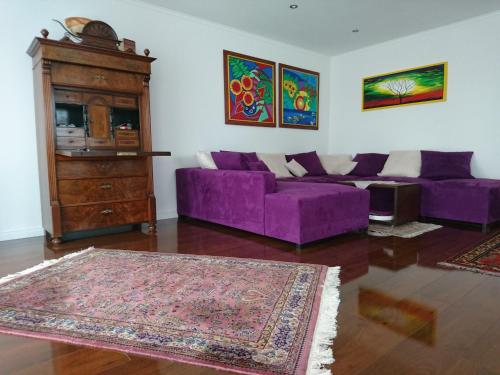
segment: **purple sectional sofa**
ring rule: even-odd
[[[426,218],[459,221],[473,223],[482,225],[484,230],[487,230],[488,226],[500,220],[500,180],[476,178],[466,179],[431,180],[422,178],[400,177],[383,177],[375,176],[361,177],[353,176],[325,175],[327,176],[295,177],[280,180],[285,182],[324,183],[332,184],[338,181],[355,180],[387,180],[403,182],[413,182],[421,184],[421,216]],[[385,202],[375,202],[380,208]]]
[[[336,182],[350,180],[387,180],[418,183],[421,187],[421,200],[420,215],[427,218],[459,221],[480,224],[486,232],[490,225],[500,221],[500,180],[474,178],[470,173],[471,152],[446,152],[422,151],[422,166],[420,175],[429,178],[397,177],[381,177],[377,175],[385,165],[388,155],[380,154],[358,154],[354,160],[358,163],[349,175],[327,175],[316,152],[286,155],[286,160],[299,162],[308,173],[302,177],[276,178],[262,161],[258,161],[257,154],[222,151],[212,153],[215,163],[219,169],[183,168],[176,171],[178,215],[205,220],[300,244],[306,243],[343,233],[364,229],[368,226],[369,209],[380,211],[392,211],[393,200],[389,189],[362,190]],[[249,171],[257,163],[259,167]]]
[[[273,173],[263,171],[215,170],[196,168],[184,168],[176,170],[177,208],[179,215],[200,219],[291,242],[299,245],[348,232],[367,229],[368,224],[369,196],[368,191],[338,184],[325,184],[283,181],[277,181]]]

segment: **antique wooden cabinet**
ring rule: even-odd
[[[43,224],[48,241],[55,245],[59,244],[67,233],[121,225],[147,223],[149,232],[154,233],[156,225],[155,199],[153,185],[152,155],[169,155],[169,153],[152,153],[149,95],[150,66],[155,59],[148,56],[142,56],[129,52],[122,52],[115,48],[105,48],[75,43],[66,38],[60,41],[47,39],[48,32],[43,31],[44,38],[35,38],[27,52],[32,57],[33,67],[38,155]]]

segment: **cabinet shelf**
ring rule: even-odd
[[[114,157],[118,158],[129,157],[142,157],[165,156],[171,156],[171,152],[165,151],[125,151],[103,150],[92,150],[88,151],[78,150],[56,150],[56,154],[62,156],[71,158],[75,157],[82,158],[86,158],[107,157],[105,158]]]

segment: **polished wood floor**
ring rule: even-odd
[[[335,363],[333,367],[335,375],[421,374],[472,375],[487,375],[500,374],[500,278],[463,271],[452,271],[439,268],[436,263],[471,247],[500,231],[483,234],[477,230],[446,227],[413,239],[374,238],[361,234],[350,234],[320,242],[305,248],[299,254],[291,244],[211,224],[194,221],[163,220],[159,224],[158,235],[151,237],[137,231],[74,241],[63,245],[63,250],[55,252],[46,247],[42,237],[11,241],[0,242],[0,276],[13,273],[50,259],[93,245],[97,247],[231,256],[338,265],[342,267],[341,302],[338,319],[338,335],[334,344]],[[106,374],[194,374],[224,374],[222,371],[129,355],[123,353],[5,335],[0,335],[0,374]]]

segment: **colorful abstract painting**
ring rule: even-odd
[[[446,101],[447,69],[447,62],[431,65],[369,77],[363,79],[363,110],[370,110],[407,105],[419,104],[442,101]]]
[[[280,127],[287,128],[295,128],[317,130],[319,125],[319,73],[286,65],[280,63],[279,70],[280,104],[279,108],[280,116]]]
[[[224,60],[224,83],[225,111],[225,120],[226,124],[244,125],[270,127],[275,127],[276,123],[275,114],[275,62],[268,61],[224,50],[223,54]]]

